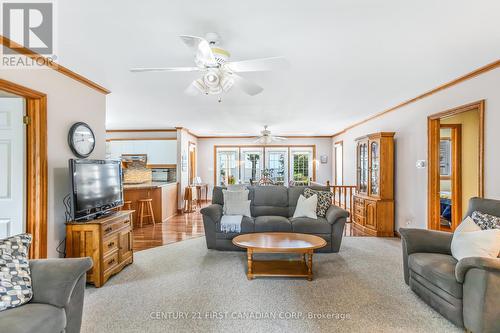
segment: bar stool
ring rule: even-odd
[[[131,210],[132,201],[124,201],[124,203],[121,209],[122,210]]]
[[[152,199],[143,199],[139,200],[140,205],[139,210],[139,219],[140,227],[144,226],[143,225],[143,219],[146,217],[150,217],[150,221],[151,220],[153,225],[155,225],[155,221],[152,204]]]

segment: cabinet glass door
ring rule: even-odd
[[[359,191],[363,193],[366,193],[368,189],[368,146],[366,142],[361,142],[359,148],[359,167],[360,165],[359,174]]]
[[[380,176],[379,178],[380,172],[380,146],[378,141],[371,141],[370,144],[370,183],[370,195],[380,195]]]

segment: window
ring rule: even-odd
[[[310,179],[313,178],[313,155],[312,150],[308,149],[298,149],[296,148],[290,151],[292,156],[291,161],[291,169],[290,173],[294,182],[298,185],[303,185],[308,184]]]
[[[217,148],[217,155],[216,182],[217,185],[225,185],[231,183],[237,183],[239,178],[238,157],[238,148]]]
[[[265,152],[266,156],[266,167],[265,167],[269,174],[268,176],[274,184],[280,185],[284,185],[288,184],[288,150],[285,146],[285,149],[281,148],[266,148]]]
[[[215,146],[215,155],[214,157],[216,162],[214,175],[216,185],[222,185],[243,183],[248,184],[250,180],[258,182],[264,175],[272,180],[272,184],[284,185],[288,185],[290,180],[292,180],[299,185],[304,184],[308,184],[311,179],[315,180],[315,173],[313,169],[315,156],[315,146],[271,146],[235,146],[229,147]]]
[[[334,147],[335,165],[335,185],[343,185],[343,141],[335,143]]]
[[[241,179],[243,183],[250,183],[250,180],[254,181],[258,181],[262,176],[262,171],[264,162],[263,159],[263,148],[241,148],[240,159],[242,167],[242,172]]]

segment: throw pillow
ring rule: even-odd
[[[225,215],[241,215],[251,217],[251,213],[250,206],[251,201],[249,200],[245,200],[247,201],[230,201],[227,206],[226,209]]]
[[[472,214],[472,220],[483,230],[492,229],[496,229],[494,228],[500,229],[500,217],[495,216],[480,212],[481,211],[474,211]]]
[[[318,199],[317,208],[316,212],[318,217],[325,217],[328,209],[332,203],[332,192],[328,191],[323,191],[313,190],[307,187],[304,191],[304,196],[307,198],[314,196],[312,195],[317,195]]]
[[[451,246],[452,255],[455,259],[460,260],[467,257],[485,257],[494,258],[498,257],[500,250],[500,229],[495,229],[483,230],[477,225],[474,222],[470,217],[467,217],[456,229],[453,235]]]
[[[293,215],[293,218],[303,217],[314,218],[312,219],[317,219],[316,208],[317,210],[317,204],[318,198],[316,194],[312,196],[311,197],[307,198],[302,195],[299,197],[295,211]]]
[[[28,260],[28,250],[32,239],[30,234],[21,234],[0,240],[0,311],[10,308],[14,308],[30,301],[32,297],[32,290],[29,263]]]
[[[223,214],[228,214],[226,213],[228,205],[230,205],[234,202],[245,202],[249,199],[248,198],[249,191],[245,189],[246,190],[236,191],[226,190],[222,190],[223,194],[224,203],[223,208]]]

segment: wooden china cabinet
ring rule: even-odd
[[[354,210],[353,228],[366,234],[374,236],[394,236],[394,132],[381,132],[372,134],[356,139],[357,179],[357,192],[353,197]]]

